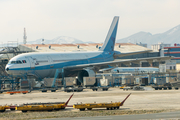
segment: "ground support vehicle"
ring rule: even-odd
[[[127,91],[133,89],[131,87],[127,86],[125,87],[123,87],[124,92],[126,90]]]
[[[0,106],[0,112],[5,112],[6,109],[9,109],[9,106],[7,105],[3,106]]]
[[[141,91],[145,90],[143,86],[135,86],[134,85],[133,90],[138,90],[136,91],[140,90],[139,91],[143,90]]]
[[[0,112],[5,112],[6,108],[6,106],[0,106]]]
[[[20,93],[25,94],[29,92],[27,91],[10,91],[5,93],[12,95],[18,93]]]
[[[67,92],[79,92],[83,91],[83,87],[67,87],[69,88],[64,88],[64,91]]]
[[[43,93],[48,91],[49,89],[51,92],[55,92],[59,89],[58,88],[46,87],[42,89],[41,88],[41,92],[43,92]]]
[[[4,90],[0,90],[0,94],[4,92]]]
[[[122,102],[118,102],[112,103],[114,102],[108,103],[91,103],[79,104],[75,104],[74,103],[73,108],[78,109],[81,111],[82,111],[86,110],[84,109],[91,110],[94,108],[106,108],[108,110],[119,109],[121,105],[122,107],[123,105],[126,100],[130,95],[130,93]]]
[[[103,86],[101,87],[91,87],[89,88],[93,90],[94,91],[98,91],[96,90],[101,89],[103,91],[108,91],[109,87],[107,86],[108,87]]]
[[[175,82],[171,83],[175,90],[178,90],[180,86],[180,82]]]
[[[18,106],[17,105],[17,110],[19,110],[23,112],[32,111],[49,111],[58,110],[65,109],[65,108],[67,105],[70,99],[71,99],[73,95],[73,93],[65,104],[65,102],[61,102],[57,103],[59,102],[56,102],[52,103],[54,102],[46,103],[33,103],[25,104]]]
[[[170,89],[168,90],[171,90],[172,89],[172,85],[170,83],[166,83],[162,85],[158,85],[156,84],[152,85],[152,89],[153,88],[156,90],[160,89],[159,90],[165,89],[164,90]]]

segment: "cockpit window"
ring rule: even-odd
[[[11,64],[15,64],[17,62],[15,61],[11,61]]]
[[[23,63],[19,60],[15,62],[18,64],[22,64]]]
[[[11,61],[8,63],[13,64],[21,64],[23,63],[19,60],[15,61]]]

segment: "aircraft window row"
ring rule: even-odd
[[[35,61],[39,63],[42,62],[49,62],[47,60],[43,60],[41,61]]]
[[[21,64],[23,63],[19,60],[17,61],[11,61],[11,64]]]
[[[22,62],[19,60],[15,61],[8,62],[11,64],[19,64],[26,63],[26,60],[22,60]]]
[[[69,60],[53,60],[53,62],[62,62],[63,61],[64,62]]]
[[[79,61],[79,59],[72,59],[70,60],[53,60],[53,62],[64,62],[75,61]]]

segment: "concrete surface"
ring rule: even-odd
[[[156,119],[156,120],[158,119],[163,120],[161,119],[166,120],[179,120],[180,116],[180,111],[176,111],[178,112],[169,112],[161,113],[151,114],[147,114],[131,115],[122,115],[118,116],[120,115],[108,116],[104,116],[88,117],[82,117],[66,118],[60,118],[44,119],[37,119],[40,120],[73,120],[71,119],[76,120],[143,120]]]
[[[110,102],[114,102],[121,101],[130,93],[132,93],[125,103],[121,108],[125,109],[136,110],[151,110],[166,109],[170,109],[175,110],[180,109],[180,100],[179,102],[180,96],[180,90],[160,90],[154,91],[156,90],[142,91],[135,91],[131,90],[127,91],[124,91],[118,88],[111,88],[107,91],[93,91],[89,89],[86,89],[82,92],[75,92],[74,95],[69,103],[69,105],[71,105],[82,102],[83,103],[92,103],[97,102],[95,103]],[[63,102],[67,101],[67,100],[72,93],[67,93],[62,91],[52,92],[48,91],[47,93],[43,93],[38,91],[33,91],[33,92],[26,94],[16,94],[12,95],[8,94],[0,94],[0,105],[11,104],[20,104],[24,103],[41,102]],[[70,110],[76,111],[76,110],[72,108],[67,108]]]

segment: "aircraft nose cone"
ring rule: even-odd
[[[9,71],[9,68],[7,66],[6,71]]]

